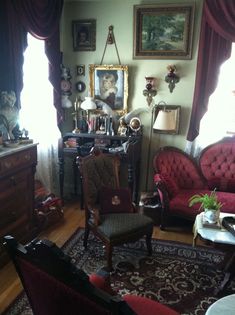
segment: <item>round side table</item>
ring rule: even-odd
[[[220,315],[224,314],[229,315],[234,315],[235,313],[235,294],[233,294],[224,297],[218,300],[209,307],[205,315]]]

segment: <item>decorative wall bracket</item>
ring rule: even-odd
[[[175,74],[176,70],[176,66],[174,65],[170,65],[166,68],[168,69],[168,73],[165,77],[165,82],[168,83],[168,88],[169,86],[170,93],[172,93],[175,87],[175,84],[179,82],[180,80],[179,76]]]
[[[156,96],[157,92],[157,91],[154,87],[154,77],[145,77],[147,85],[146,83],[146,88],[147,89],[143,90],[143,94],[146,98],[148,105],[149,106],[150,106],[153,100],[153,97]]]

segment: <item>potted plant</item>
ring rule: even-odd
[[[216,223],[218,220],[220,212],[220,210],[223,204],[222,203],[218,201],[218,198],[214,189],[210,194],[197,194],[192,196],[189,200],[189,205],[190,207],[194,205],[195,204],[200,203],[199,211],[200,209],[204,209],[205,215],[205,217],[209,223]]]

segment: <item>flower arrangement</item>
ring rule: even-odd
[[[210,194],[211,195],[205,194],[197,194],[192,196],[189,200],[189,205],[190,207],[197,203],[200,203],[200,207],[199,210],[203,208],[205,212],[206,211],[210,210],[219,211],[223,204],[222,203],[218,201],[218,198],[214,189]]]

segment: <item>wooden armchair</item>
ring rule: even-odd
[[[35,240],[25,246],[18,243],[12,236],[4,236],[4,244],[15,266],[17,272],[20,278],[34,315],[63,315],[67,314],[74,315],[92,314],[101,315],[143,315],[147,314],[172,315],[179,315],[177,312],[159,303],[146,298],[131,295],[127,295],[122,298],[116,295],[110,294],[112,291],[107,282],[107,278],[96,274],[89,276],[80,269],[76,268],[71,262],[71,258],[63,253],[55,244],[47,240]]]
[[[145,236],[148,252],[151,256],[152,251],[151,242],[151,238],[153,230],[153,221],[148,217],[137,212],[131,201],[131,194],[128,188],[119,188],[119,169],[120,161],[117,155],[98,152],[92,152],[94,153],[80,159],[79,164],[82,177],[85,214],[85,227],[84,246],[86,249],[90,230],[104,242],[107,255],[107,266],[108,270],[112,270],[112,253],[113,247],[125,243],[135,241]]]

